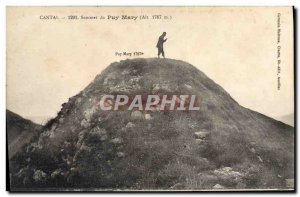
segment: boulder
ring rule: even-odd
[[[188,85],[189,84],[184,84],[184,86],[188,89],[192,89],[192,86]]]
[[[224,167],[216,170],[214,170],[214,174],[221,180],[229,184],[237,184],[237,183],[242,181],[242,179],[245,175],[239,172],[235,171],[230,167]]]
[[[47,178],[47,174],[41,170],[36,170],[33,175],[33,178],[35,182],[42,182],[46,181]]]
[[[82,151],[90,152],[92,148],[84,143],[83,142],[79,150]]]
[[[82,100],[82,98],[80,97],[78,97],[75,102],[75,105],[78,107]]]
[[[159,92],[170,92],[172,91],[172,87],[170,86],[168,82],[162,82],[159,84],[155,84],[153,85],[152,94],[155,94]]]
[[[120,157],[125,157],[125,153],[121,152],[117,152],[117,156]]]
[[[148,120],[152,120],[154,118],[150,115],[152,114],[145,114],[145,119]]]
[[[115,138],[110,141],[115,144],[119,144],[123,142],[121,138]]]
[[[83,119],[81,122],[81,127],[86,128],[90,127],[91,123],[90,125],[90,121],[89,123],[86,119]]]
[[[176,189],[174,190],[178,189],[177,190],[183,189],[186,187],[181,183],[177,183],[175,184],[169,188],[172,189]]]
[[[59,122],[60,124],[64,123],[64,118],[59,118]]]
[[[93,135],[102,141],[106,140],[108,138],[107,135],[107,131],[103,128],[101,128],[97,126],[98,127],[93,128],[91,134],[92,135]]]
[[[96,105],[93,105],[92,107],[84,111],[84,116],[87,121],[90,122],[93,116],[97,111],[98,109]]]
[[[131,128],[135,127],[135,124],[131,122],[128,122],[125,127],[127,128]]]
[[[194,133],[195,138],[199,139],[203,139],[207,138],[210,134],[210,132],[199,131]]]
[[[204,143],[206,141],[202,139],[196,139],[196,144],[198,144],[199,145]]]
[[[255,153],[256,152],[254,148],[252,148],[249,150],[253,153]]]
[[[143,119],[144,117],[141,111],[133,111],[131,114],[132,119],[139,120]]]
[[[61,175],[62,170],[61,169],[57,169],[51,173],[51,178],[55,178]]]
[[[217,184],[213,186],[213,189],[225,189],[227,188],[219,184]]]
[[[257,156],[258,160],[262,163],[263,163],[263,161],[261,157],[259,156]]]

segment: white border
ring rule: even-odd
[[[1,131],[0,144],[1,161],[0,168],[0,194],[4,196],[11,195],[6,191],[6,182],[5,141],[5,111],[6,107],[5,102],[5,96],[6,72],[5,68],[6,62],[6,21],[5,10],[6,6],[76,6],[141,6],[145,5],[150,6],[216,6],[293,6],[300,9],[300,0],[243,0],[233,0],[229,1],[221,0],[204,0],[200,1],[194,0],[174,0],[170,1],[166,0],[105,0],[78,0],[76,1],[66,0],[1,0],[0,2],[0,50],[0,61],[1,59],[0,68],[0,103],[1,107],[0,116],[1,119],[0,124]],[[214,196],[218,194],[206,194],[202,193],[198,195],[207,195]],[[61,196],[65,194],[56,194],[54,193],[49,195]],[[257,196],[263,196],[263,193],[258,193]],[[99,194],[102,195],[117,195],[115,194]],[[297,28],[299,25],[299,16],[297,22]],[[150,194],[153,195],[165,195],[163,194]],[[299,157],[299,151],[297,151],[297,157]],[[297,47],[300,39],[298,37]],[[297,92],[299,92],[299,86],[298,84]],[[233,193],[224,195],[234,195]],[[142,196],[147,194],[138,194]],[[289,194],[280,194],[283,195],[291,195]],[[294,55],[298,55],[299,51]],[[39,196],[43,194],[35,194]],[[86,194],[78,194],[82,196]],[[133,194],[125,194],[129,196]],[[299,68],[298,70],[297,77],[299,73]],[[241,195],[239,193],[235,195]]]

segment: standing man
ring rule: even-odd
[[[165,56],[163,46],[164,42],[168,41],[166,40],[168,39],[164,39],[166,35],[166,32],[162,32],[164,33],[159,37],[156,47],[158,48],[158,58],[160,58],[160,54],[162,54],[162,55],[165,59]]]

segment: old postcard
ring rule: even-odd
[[[294,46],[293,7],[61,7],[7,7],[7,109],[6,113],[8,161],[7,172],[8,179],[7,186],[10,191],[192,191],[295,191],[294,88]]]

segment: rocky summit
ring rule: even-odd
[[[75,190],[79,189],[88,190],[197,190],[210,189],[214,190],[235,189],[286,189],[293,188],[294,168],[294,128],[283,123],[241,106],[220,86],[210,79],[202,72],[186,62],[176,60],[151,58],[149,59],[133,59],[112,63],[100,74],[86,88],[63,104],[59,113],[43,127],[41,132],[28,143],[10,161],[10,167],[11,189],[16,191],[29,190]],[[104,111],[97,108],[97,103],[106,94],[142,95],[161,94],[198,95],[200,110],[194,111],[138,111],[118,110]]]

